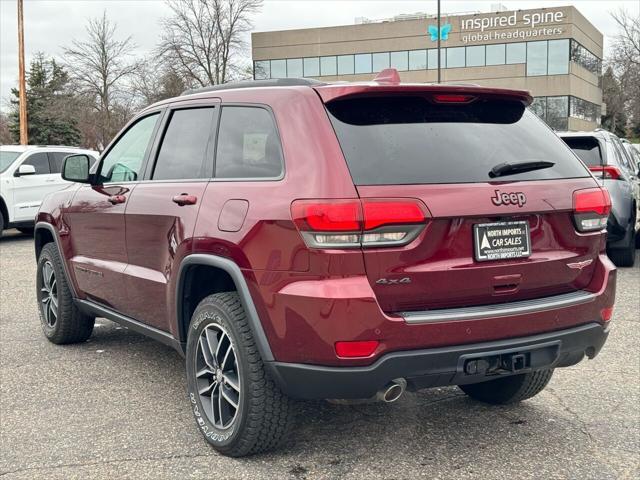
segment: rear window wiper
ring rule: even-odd
[[[548,161],[525,161],[523,162],[514,162],[516,163],[507,162],[499,164],[493,167],[489,173],[491,178],[507,175],[554,167],[555,163]]]

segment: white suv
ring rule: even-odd
[[[0,237],[3,230],[9,228],[16,228],[25,233],[30,233],[33,227],[35,216],[44,197],[50,193],[65,188],[69,183],[61,178],[60,172],[64,158],[70,154],[84,153],[97,160],[98,152],[65,146],[0,146]]]

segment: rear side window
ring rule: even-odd
[[[589,173],[549,128],[519,102],[505,101],[478,101],[468,104],[435,104],[422,97],[395,96],[341,100],[329,103],[327,109],[354,181],[356,185],[468,183],[493,181],[489,174],[493,167],[503,163],[550,161],[555,163],[553,167],[513,174],[503,177],[511,181],[586,177]]]
[[[562,139],[586,165],[591,166],[599,165],[603,164],[603,160],[602,151],[598,140],[593,137],[563,137]]]
[[[207,152],[212,137],[215,111],[213,107],[178,110],[173,111],[160,148],[152,179],[157,180],[186,179],[195,179],[208,177],[209,173],[208,165],[213,162],[211,153],[211,162],[206,162]]]
[[[51,173],[48,156],[46,152],[41,152],[30,155],[23,163],[23,165],[32,165],[35,169],[35,174],[49,174]]]
[[[218,138],[216,156],[215,177],[223,179],[235,179],[242,178],[246,179],[277,178],[283,174],[283,158],[279,136],[272,116],[268,110],[258,107],[225,106],[222,110]]]

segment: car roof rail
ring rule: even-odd
[[[196,94],[200,93],[220,91],[225,90],[249,88],[266,87],[273,87],[280,86],[284,87],[297,86],[313,86],[324,85],[325,83],[314,79],[304,78],[282,78],[278,79],[258,80],[247,80],[232,82],[187,90],[180,95],[182,96]]]

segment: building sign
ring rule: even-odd
[[[515,11],[502,14],[494,14],[471,18],[460,18],[460,26],[461,42],[466,43],[484,42],[491,41],[528,40],[538,37],[544,37],[561,35],[564,31],[561,27],[552,25],[562,23],[565,19],[565,13],[561,11],[547,11],[539,12]]]
[[[440,27],[440,40],[444,41],[448,40],[449,34],[453,26],[449,23],[446,23]],[[428,32],[430,36],[431,41],[438,41],[438,25],[428,25]]]

